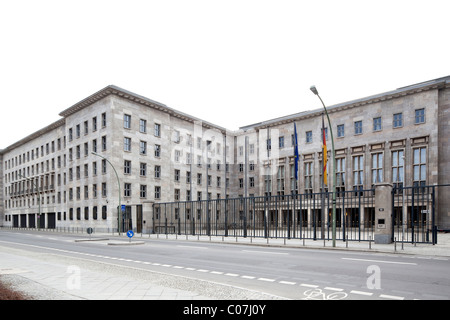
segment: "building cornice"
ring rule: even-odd
[[[227,129],[216,125],[171,108],[166,105],[134,93],[114,85],[110,85],[82,100],[76,104],[58,114],[63,117],[67,117],[74,114],[100,100],[110,95],[114,95],[140,104],[166,113],[182,120],[194,123],[201,123],[203,127],[210,129],[215,129],[221,131],[222,133],[226,133]]]
[[[395,90],[350,101],[326,107],[329,114],[366,105],[390,100],[432,90],[438,90],[450,87],[450,76],[445,77],[405,87],[399,88]],[[239,128],[245,131],[252,128],[255,129],[263,129],[307,119],[319,116],[323,113],[323,108],[298,113],[246,126]]]
[[[65,119],[61,119],[37,131],[18,141],[4,149],[0,151],[3,154],[21,146],[47,133],[60,127],[65,125]]]

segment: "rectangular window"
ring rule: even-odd
[[[156,178],[160,178],[161,174],[161,167],[159,166],[155,166],[154,169],[154,177]]]
[[[398,113],[393,115],[393,128],[398,128],[403,126],[403,122],[402,113]]]
[[[102,183],[102,197],[107,197],[107,185],[106,183]]]
[[[124,151],[131,152],[131,138],[125,137],[124,140]]]
[[[186,173],[186,183],[190,183],[191,181],[191,173],[192,172],[188,171]]]
[[[106,174],[107,172],[107,162],[104,158],[102,161],[102,174]]]
[[[338,197],[340,193],[343,195],[343,191],[345,191],[345,182],[346,176],[345,178],[346,172],[346,158],[337,158],[336,161],[336,190]],[[329,162],[327,162],[328,166]]]
[[[102,151],[106,151],[107,149],[107,140],[106,136],[103,136],[102,139]]]
[[[306,134],[306,143],[312,143],[312,131],[307,131]]]
[[[154,136],[159,137],[161,136],[161,125],[156,123],[154,125]]]
[[[395,188],[399,188],[403,187],[404,179],[404,152],[403,150],[399,150],[397,151],[393,151],[392,154],[392,180],[394,187]]]
[[[344,124],[340,124],[342,125],[338,125],[337,128],[337,136],[340,137],[344,137],[345,135],[345,133]]]
[[[102,127],[106,127],[107,125],[107,118],[106,113],[102,113]]]
[[[423,108],[419,109],[416,109],[415,112],[415,124],[424,123],[425,121],[425,109]]]
[[[124,183],[124,197],[131,197],[131,184],[129,183]]]
[[[284,195],[285,193],[285,168],[284,166],[280,166],[278,167],[277,178],[277,194],[280,195]]]
[[[422,186],[426,185],[426,169],[427,171],[426,164],[426,148],[424,147],[420,147],[422,148],[417,148],[413,150],[413,186]]]
[[[279,146],[280,150],[282,148],[284,148],[284,136],[280,136],[282,137],[279,137]]]
[[[272,188],[272,180],[271,169],[270,167],[266,167],[265,170],[264,181],[265,195],[267,196],[271,196]],[[228,177],[227,180],[226,182],[228,182]],[[227,185],[228,187],[228,184]]]
[[[146,126],[147,128],[147,121],[143,119],[140,119],[140,123],[139,130],[141,133],[146,133],[147,131]]]
[[[140,198],[147,198],[147,185],[140,185]]]
[[[124,128],[127,129],[131,129],[131,116],[127,114],[124,114]]]
[[[353,189],[356,190],[361,190],[363,189],[364,179],[364,159],[363,155],[359,155],[361,156],[354,156],[353,159]]]
[[[155,145],[154,152],[154,156],[158,158],[161,156],[161,146],[156,144]]]
[[[88,121],[85,121],[84,124],[84,133],[86,136],[89,132],[89,128]]]
[[[355,135],[360,134],[362,134],[363,130],[362,132],[362,121],[357,121],[355,122],[354,123],[354,130]]]
[[[131,161],[128,160],[124,160],[124,174],[131,174]]]
[[[145,163],[140,163],[140,176],[141,176],[145,177],[147,174],[147,164]]]
[[[161,187],[159,186],[155,186],[154,190],[155,190],[154,194],[154,198],[156,199],[160,199],[161,193]]]
[[[305,189],[305,193],[310,194],[313,192],[312,182],[313,176],[313,172],[312,167],[313,163],[311,162],[305,162],[304,165],[304,173]]]
[[[382,118],[380,117],[375,117],[377,118],[373,118],[373,131],[378,131],[382,130]]]
[[[372,184],[383,182],[383,153],[374,153],[376,154],[372,154]]]
[[[140,141],[140,154],[142,155],[146,155],[147,153],[147,142],[143,141]]]
[[[270,138],[266,140],[266,149],[270,151],[271,149],[271,139]]]
[[[297,181],[295,178],[295,166],[294,164],[290,164],[290,184],[291,194],[297,194],[298,192],[298,186]]]

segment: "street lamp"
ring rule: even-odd
[[[332,149],[333,173],[333,178],[332,201],[332,246],[335,247],[336,245],[336,174],[335,169],[336,165],[335,156],[334,141],[333,132],[329,116],[326,107],[317,90],[315,86],[314,85],[310,87],[310,89],[320,100],[322,104],[326,114],[330,130],[331,135]],[[325,156],[327,155],[323,155],[323,159]]]
[[[115,168],[109,160],[105,157],[94,152],[92,152],[90,153],[101,158],[108,162],[110,164],[114,171],[117,179],[119,191],[119,197],[118,216],[118,232],[120,236],[121,234],[121,229],[120,224],[121,226],[120,220],[122,219],[120,219],[122,215],[120,213],[122,212],[121,205],[121,194],[120,181],[117,172]]]

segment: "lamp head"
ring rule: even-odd
[[[310,87],[310,90],[316,95],[318,95],[318,92],[315,86],[314,85]]]

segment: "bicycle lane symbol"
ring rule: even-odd
[[[304,300],[341,300],[347,298],[348,294],[344,292],[333,292],[329,294],[327,294],[320,289],[309,289],[304,292],[305,297],[301,299]]]

